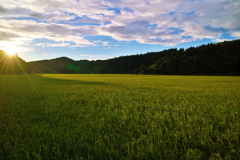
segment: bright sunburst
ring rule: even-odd
[[[10,47],[8,47],[4,49],[7,54],[11,56],[16,54],[18,51],[18,49],[16,47],[12,46]]]

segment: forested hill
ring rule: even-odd
[[[23,74],[30,73],[31,71],[29,66],[25,61],[20,58],[19,58],[17,54],[9,56],[5,51],[1,50],[0,51],[0,74]]]
[[[240,71],[240,40],[235,40],[233,41],[229,41],[213,44],[202,45],[198,47],[191,47],[185,50],[183,49],[170,49],[158,52],[150,52],[145,54],[126,56],[124,56],[106,60],[91,61],[85,60],[75,61],[66,57],[57,58],[57,59],[48,60],[32,62],[29,62],[30,67],[34,72],[47,73],[118,73],[141,74],[165,74],[188,75],[214,74],[239,75]]]
[[[75,61],[69,58],[65,57],[62,57],[58,58],[49,60],[45,60],[30,62],[28,62],[31,68],[34,73],[98,73],[96,67],[101,61],[101,60],[96,61],[92,61],[84,60]]]

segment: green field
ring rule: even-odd
[[[43,159],[70,160],[93,159],[111,159],[115,160],[126,159],[206,159],[240,159],[240,77],[208,76],[173,76],[127,75],[82,75],[43,74],[39,75],[0,75],[0,160],[17,159],[22,160]]]

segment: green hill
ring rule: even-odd
[[[0,74],[21,74],[30,73],[31,71],[31,70],[28,63],[27,63],[23,60],[20,58],[19,58],[17,54],[11,56],[6,53],[5,51],[1,50],[0,51]]]
[[[62,57],[54,59],[30,62],[29,63],[30,66],[35,73],[98,73],[95,68],[100,61],[93,61],[83,60],[75,61],[69,58],[65,57]]]

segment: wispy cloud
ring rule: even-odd
[[[101,46],[119,46],[116,44],[109,44],[112,42],[107,41],[103,41],[102,43],[101,41]]]
[[[37,45],[35,46],[49,47],[65,47],[70,45],[70,43],[39,43],[34,45]]]
[[[228,39],[215,39],[214,42],[219,42],[230,41]]]

